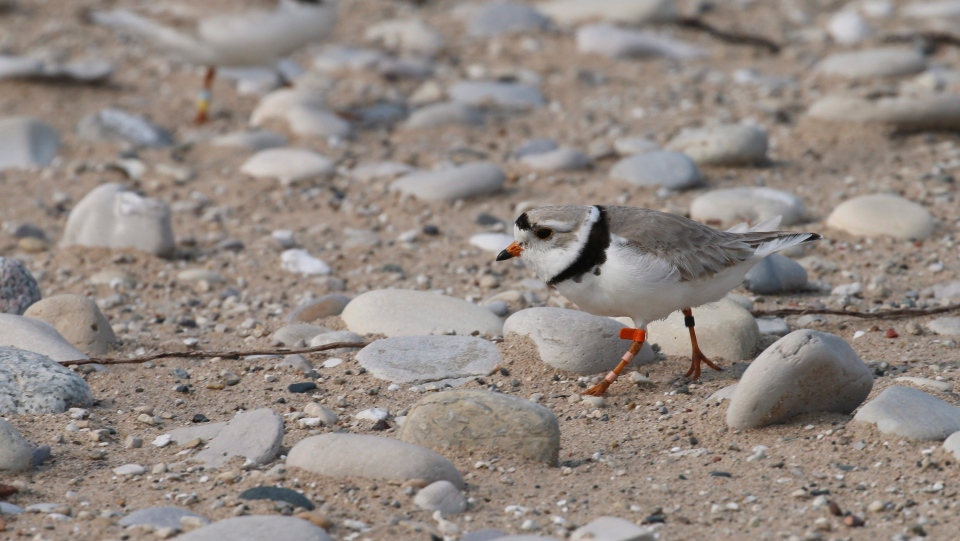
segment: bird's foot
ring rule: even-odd
[[[582,395],[597,396],[597,397],[602,396],[609,387],[611,383],[605,379],[597,384],[591,387],[582,393]]]
[[[705,363],[711,368],[717,371],[722,371],[723,368],[711,361],[698,348],[696,348],[691,356],[691,365],[688,371],[683,376],[693,381],[700,379],[701,375],[701,364]]]

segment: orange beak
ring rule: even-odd
[[[513,241],[507,248],[500,252],[496,258],[496,261],[501,261],[509,259],[520,256],[522,252],[522,247],[517,243]]]

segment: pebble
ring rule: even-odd
[[[290,368],[298,372],[306,373],[313,369],[312,365],[310,363],[306,358],[299,354],[286,355],[281,362],[276,366],[279,368]]]
[[[520,147],[515,150],[513,154],[516,159],[521,159],[527,156],[549,152],[558,149],[559,147],[558,143],[553,139],[549,138],[535,138],[523,142]]]
[[[30,306],[23,316],[39,319],[53,326],[70,344],[87,355],[101,356],[106,354],[117,339],[109,322],[101,312],[94,301],[87,297],[69,294],[62,294],[43,299]]]
[[[868,79],[890,77],[898,77],[922,72],[926,67],[926,59],[920,51],[912,48],[882,48],[848,52],[836,53],[820,61],[815,68],[820,74],[851,79]]]
[[[37,282],[25,265],[16,259],[0,256],[0,313],[21,315],[33,304],[41,299],[41,293]]]
[[[945,439],[943,446],[944,451],[951,453],[955,459],[960,460],[960,431],[955,432]]]
[[[309,342],[310,347],[322,346],[335,343],[364,343],[363,337],[355,333],[348,331],[334,331],[314,336]],[[342,354],[359,350],[359,348],[335,348],[337,349],[326,350],[326,354]]]
[[[952,335],[950,336],[960,335],[960,317],[943,317],[932,320],[927,324],[927,328],[939,335]]]
[[[530,154],[520,159],[521,163],[535,170],[547,172],[554,172],[576,170],[587,168],[592,164],[592,161],[586,153],[578,150],[564,147],[541,153]]]
[[[480,111],[471,105],[456,101],[449,101],[430,104],[413,111],[404,123],[404,128],[413,130],[451,126],[475,126],[483,124],[483,117]]]
[[[190,510],[177,507],[153,507],[134,511],[123,517],[118,521],[120,525],[126,527],[142,525],[150,525],[156,528],[171,528],[178,531],[182,528],[182,522],[184,518],[188,517],[203,524],[207,524],[211,521],[205,517],[197,513]]]
[[[309,511],[315,509],[315,505],[303,494],[289,488],[273,486],[260,486],[247,489],[240,493],[237,497],[244,500],[268,500],[288,503],[295,507],[299,507]]]
[[[9,79],[23,79],[29,81],[42,81],[54,84],[66,82],[97,84],[105,82],[113,72],[113,65],[109,62],[95,59],[74,61],[63,63],[51,59],[22,56],[0,55],[0,80]]]
[[[505,1],[489,1],[478,7],[469,19],[468,26],[468,34],[475,37],[489,38],[509,34],[521,34],[528,35],[547,28],[550,24],[549,19],[533,7],[523,4]]]
[[[898,377],[894,380],[900,382],[911,383],[918,386],[945,393],[952,393],[954,388],[953,384],[946,381],[940,381],[928,378],[912,377]]]
[[[378,162],[372,162],[359,165],[349,172],[351,177],[363,182],[371,182],[379,180],[391,180],[403,175],[416,171],[417,169],[405,163],[392,161],[382,161]]]
[[[838,285],[831,290],[831,295],[840,297],[859,296],[862,294],[862,284],[858,281],[853,283]]]
[[[713,361],[723,360],[734,361],[751,359],[760,337],[759,330],[755,319],[751,313],[735,302],[725,298],[709,308],[694,309],[693,314],[696,321],[696,332],[699,344],[704,354]],[[676,311],[664,320],[652,322],[648,325],[648,340],[658,344],[664,354],[689,358],[691,349],[688,329],[684,325],[683,313]]]
[[[333,271],[324,261],[309,254],[306,250],[297,248],[285,250],[281,253],[281,268],[289,272],[302,275],[325,275],[329,274]]]
[[[218,147],[232,147],[252,151],[257,151],[287,146],[288,142],[287,138],[283,135],[278,133],[266,130],[252,130],[248,131],[231,132],[215,137],[210,140],[210,145]]]
[[[798,330],[782,338],[769,347],[754,360],[740,379],[726,416],[727,424],[735,429],[747,429],[782,422],[800,413],[826,411],[849,414],[865,400],[873,386],[873,373],[843,339],[832,334],[809,330]]]
[[[174,145],[174,139],[169,131],[140,116],[115,108],[108,108],[95,113],[90,114],[82,118],[77,125],[77,132],[82,138],[93,141],[108,141],[122,143],[135,147],[156,148],[166,148]]]
[[[782,217],[780,224],[784,226],[796,225],[804,220],[806,212],[804,203],[800,198],[788,192],[766,187],[738,187],[723,189],[711,190],[695,198],[690,205],[690,215],[692,219],[702,222],[736,223],[744,221],[756,223],[778,215]]]
[[[262,98],[251,114],[250,125],[256,127],[261,126],[273,119],[284,121],[293,133],[304,136],[345,138],[352,134],[352,125],[326,107],[325,99],[320,92],[307,88],[294,87],[275,90]],[[279,147],[284,145],[272,145],[263,149]]]
[[[113,469],[114,474],[120,476],[132,476],[141,475],[146,472],[146,468],[138,464],[126,464]]]
[[[481,233],[472,236],[469,240],[470,244],[491,253],[497,254],[511,244],[514,240],[514,236],[501,233]]]
[[[64,247],[75,245],[114,248],[131,248],[163,257],[173,256],[175,247],[169,207],[159,200],[142,197],[118,183],[106,183],[98,186],[86,194],[69,213],[61,242]]]
[[[177,281],[184,283],[197,283],[202,281],[211,284],[219,284],[227,282],[223,275],[215,271],[204,269],[187,269],[177,273]]]
[[[545,14],[555,21],[565,25],[570,25],[591,20],[600,20],[640,25],[646,23],[671,22],[678,17],[678,10],[675,0],[605,0],[601,2],[585,2],[581,0],[550,0],[538,4],[538,10]]]
[[[543,107],[547,103],[539,89],[523,83],[491,81],[461,81],[450,86],[447,91],[448,96],[454,101],[477,106],[489,106],[509,110],[523,110]]]
[[[541,360],[555,368],[578,374],[590,374],[605,373],[614,368],[629,347],[630,342],[619,338],[619,332],[624,325],[611,318],[593,315],[582,311],[548,307],[537,307],[519,311],[510,316],[504,324],[503,333],[509,339],[512,334],[530,338],[534,343]],[[649,343],[645,343],[631,365],[635,367],[656,360],[656,355]]]
[[[469,378],[487,375],[503,360],[495,344],[486,340],[469,336],[403,336],[374,341],[356,354],[356,361],[376,378],[396,383],[412,383],[441,382],[456,385]]]
[[[807,286],[808,278],[806,270],[797,262],[779,253],[774,253],[764,258],[753,267],[745,276],[746,288],[753,293],[767,295],[784,294],[803,290]]]
[[[292,393],[305,393],[317,389],[316,383],[312,382],[300,382],[288,385],[288,390]]]
[[[339,420],[338,416],[331,410],[320,404],[315,402],[310,402],[304,408],[304,413],[310,417],[320,419],[320,422],[325,426],[336,426]]]
[[[732,400],[739,384],[735,383],[734,384],[728,385],[716,391],[708,398],[708,402],[720,404],[724,400]]]
[[[843,45],[851,45],[859,43],[863,41],[869,37],[871,30],[869,25],[864,17],[852,9],[842,9],[831,16],[827,24],[827,30],[833,40],[837,43]]]
[[[926,289],[921,293],[926,296],[928,295],[940,299],[956,299],[960,300],[960,280],[953,280],[934,284],[929,288]]]
[[[315,179],[323,180],[332,176],[335,170],[334,163],[327,158],[311,150],[296,148],[272,148],[259,151],[246,160],[240,167],[240,172],[259,178],[275,178],[285,185],[293,184],[298,182]]]
[[[90,388],[84,379],[72,371],[45,355],[11,347],[0,347],[0,415],[60,413],[70,407],[90,405],[93,399]],[[10,325],[0,317],[0,331],[10,331]],[[0,343],[6,342],[0,338]]]
[[[684,153],[669,151],[654,151],[634,155],[620,160],[611,169],[609,175],[611,179],[625,181],[635,186],[656,187],[662,187],[670,190],[679,191],[703,186],[703,178],[694,161]]]
[[[13,472],[19,472],[31,469],[34,465],[33,455],[35,446],[26,440],[13,425],[4,419],[0,419],[0,471]],[[5,414],[14,413],[4,403],[7,401],[0,398],[0,413]]]
[[[60,148],[60,138],[55,128],[35,118],[24,116],[0,118],[0,171],[12,168],[25,168],[44,167],[50,164],[56,156]]]
[[[225,540],[240,541],[268,541],[280,539],[285,539],[301,541],[332,541],[325,530],[299,518],[269,515],[256,515],[252,516],[242,516],[225,519],[176,537],[178,541],[221,541]]]
[[[325,327],[302,323],[292,323],[284,326],[278,329],[271,335],[271,339],[275,342],[288,347],[299,347],[307,343],[316,336],[325,333],[331,332],[331,330]]]
[[[455,485],[449,481],[445,480],[441,480],[432,483],[420,490],[414,498],[414,504],[420,508],[429,511],[440,511],[443,516],[450,516],[464,512],[467,508],[467,501],[465,497]]]
[[[627,29],[607,24],[593,24],[580,27],[576,33],[577,52],[588,54],[596,54],[610,58],[661,57],[679,60],[693,59],[704,55],[704,51],[693,45],[673,38],[644,31]]]
[[[853,420],[876,424],[881,433],[894,435],[915,440],[943,440],[953,433],[960,431],[960,408],[917,389],[899,386],[893,386],[887,388],[875,398],[860,408]]]
[[[890,95],[879,95],[866,98],[846,95],[828,95],[818,99],[810,105],[807,114],[812,118],[829,121],[839,121],[865,124],[878,123],[905,130],[955,130],[960,128],[960,95],[941,93]]]
[[[486,195],[500,191],[506,179],[501,167],[491,162],[476,162],[469,164],[431,171],[418,171],[403,176],[391,183],[390,189],[426,201],[450,201]]]
[[[756,127],[740,124],[728,124],[701,128],[689,128],[681,130],[665,147],[669,150],[683,152],[699,165],[724,166],[738,166],[760,164],[767,161],[768,138],[765,131]]]
[[[440,332],[452,331],[459,335],[469,335],[474,332],[495,336],[501,335],[502,321],[483,307],[455,298],[422,291],[395,289],[381,289],[367,292],[356,297],[348,304],[341,315],[349,330],[361,335],[380,334],[390,337],[434,334]]]
[[[918,204],[895,195],[883,194],[873,194],[855,197],[847,200],[836,207],[827,219],[827,225],[854,235],[871,237],[885,235],[904,240],[923,240],[932,234],[935,224],[933,217],[925,208]]]
[[[317,474],[334,478],[352,477],[356,478],[398,480],[422,479],[429,483],[445,479],[459,488],[465,487],[463,478],[452,463],[434,451],[390,438],[341,432],[308,437],[296,443],[290,451],[286,462],[287,468],[300,468]]]
[[[784,336],[790,332],[790,326],[784,319],[775,317],[760,317],[756,319],[759,331],[762,335],[765,334],[779,336]]]
[[[587,524],[573,531],[570,537],[570,541],[655,541],[657,537],[653,529],[641,527],[625,519],[611,516],[601,516],[591,521]]]
[[[467,390],[453,390],[429,395],[417,402],[410,410],[400,430],[399,440],[441,451],[448,449],[461,449],[484,456],[512,455],[546,463],[554,467],[558,461],[560,442],[560,431],[557,417],[550,409],[522,398],[498,392],[471,389]]]
[[[369,26],[364,33],[364,38],[368,41],[380,43],[387,49],[409,53],[414,53],[427,56],[433,56],[445,47],[444,41],[441,34],[419,19],[405,19],[403,20],[390,20],[378,22]]]
[[[29,317],[6,314],[0,314],[0,345],[32,352],[48,357],[57,362],[87,359],[87,355],[77,349],[71,344],[51,325],[41,320]]]
[[[244,457],[249,464],[260,465],[271,462],[279,452],[284,432],[282,417],[269,408],[262,408],[238,413],[210,440],[208,446],[192,457],[191,460],[199,462],[209,468],[219,468],[235,457]]]

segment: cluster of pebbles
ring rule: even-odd
[[[960,317],[947,313],[861,319],[824,312],[934,311],[960,301],[956,172],[960,164],[960,50],[935,38],[960,26],[957,0],[690,4],[673,0],[345,2],[331,41],[306,48],[272,68],[220,70],[209,125],[187,124],[201,68],[170,61],[149,46],[81,21],[73,4],[20,1],[0,4],[0,221],[0,532],[33,539],[343,539],[575,540],[952,538],[957,510],[960,416],[956,394]],[[629,321],[585,314],[538,280],[517,261],[492,261],[511,240],[513,217],[540,204],[630,204],[674,212],[722,228],[782,215],[782,228],[820,232],[826,240],[762,260],[727,299],[695,311],[702,350],[726,368],[692,383],[681,378],[691,351],[680,313],[649,325],[649,342],[604,399],[579,395],[618,362],[627,345],[617,334]],[[677,24],[691,15],[730,30],[763,32],[781,51],[727,41]],[[135,360],[158,352],[195,355]],[[782,308],[812,311],[778,317]]]

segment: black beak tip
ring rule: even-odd
[[[506,250],[502,250],[496,257],[496,261],[502,261],[510,259],[514,257],[513,255]]]

